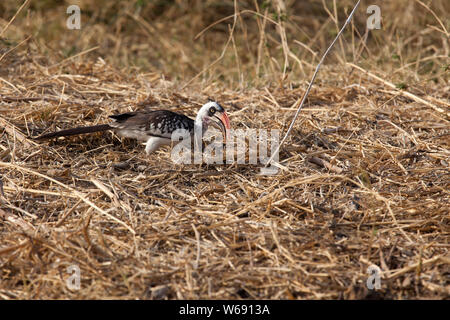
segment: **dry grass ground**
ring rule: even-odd
[[[219,5],[213,1],[190,1],[190,8],[175,0],[167,7],[137,1],[123,2],[107,1],[97,10],[93,1],[78,1],[89,17],[83,20],[85,32],[64,30],[67,3],[52,1],[29,1],[9,27],[5,27],[20,7],[11,1],[1,3],[0,30],[6,30],[0,39],[0,287],[0,299],[368,299],[444,299],[450,297],[449,269],[450,138],[448,55],[448,3],[444,1],[406,1],[383,6],[383,27],[364,40],[365,3],[322,69],[290,137],[280,152],[281,171],[275,176],[259,175],[258,165],[174,165],[167,148],[147,157],[143,146],[131,140],[122,140],[112,133],[88,135],[37,143],[29,138],[45,131],[107,122],[107,115],[145,108],[167,108],[193,116],[209,96],[226,106],[233,128],[280,129],[284,133],[295,111],[291,106],[303,95],[317,61],[354,2],[343,0],[339,7],[332,1],[325,1],[329,15],[320,1],[298,4],[283,1],[246,3]],[[374,264],[382,269],[381,289],[370,291],[366,285],[368,267]],[[66,284],[71,264],[80,267],[81,289],[71,291]],[[194,41],[195,36],[210,24],[236,11],[255,10],[259,15],[243,14],[215,25]],[[417,26],[405,21],[412,16]]]

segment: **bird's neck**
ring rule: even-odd
[[[194,133],[193,131],[194,139],[194,143],[196,147],[196,150],[201,150],[202,146],[202,141],[203,135],[206,131],[208,127],[208,122],[203,119],[198,115],[194,123]]]
[[[194,129],[196,134],[201,133],[201,137],[205,133],[208,128],[208,122],[203,119],[199,116],[197,116],[195,121],[194,124]]]

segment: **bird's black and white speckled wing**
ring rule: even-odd
[[[113,121],[110,125],[110,127],[116,130],[119,135],[130,138],[134,138],[139,140],[144,141],[152,137],[156,137],[170,139],[173,132],[178,129],[183,129],[192,133],[194,129],[194,120],[184,115],[166,110],[157,110],[153,111],[146,111],[132,112],[109,116]]]

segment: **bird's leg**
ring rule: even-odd
[[[170,140],[158,137],[150,137],[147,141],[145,150],[147,154],[148,155],[155,151],[161,146],[170,143]]]

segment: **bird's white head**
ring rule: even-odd
[[[205,132],[210,124],[216,125],[223,132],[225,142],[228,137],[230,126],[230,121],[226,112],[222,106],[218,103],[214,101],[209,101],[201,107],[197,114],[196,121],[196,125],[201,125],[203,133]]]

